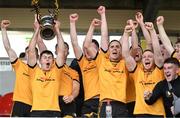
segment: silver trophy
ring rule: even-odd
[[[41,17],[40,11],[39,4],[38,5],[39,0],[32,0],[32,5],[34,6],[36,13],[39,17],[37,17],[37,20],[41,26],[40,35],[42,39],[46,40],[50,40],[54,38],[55,36],[55,34],[53,28],[55,23],[54,20],[57,19],[57,15],[59,11],[58,4],[57,0],[55,0],[55,3],[54,3],[56,7],[56,9],[52,12],[49,10],[50,15],[46,15]]]
[[[42,17],[41,17],[40,21],[39,19],[41,27],[40,34],[41,38],[42,38],[46,40],[50,40],[54,38],[55,36],[55,34],[53,28],[55,23],[54,22],[54,17],[53,17],[50,15],[46,15]]]

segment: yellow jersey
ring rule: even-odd
[[[11,63],[16,75],[15,86],[13,94],[13,101],[17,101],[25,103],[29,105],[32,105],[32,94],[30,82],[28,70],[28,65],[26,64],[21,60],[17,58],[14,62],[11,62]]]
[[[159,69],[157,66],[153,71],[149,72],[145,72],[143,68],[143,66],[137,65],[137,66],[135,70],[132,74],[132,78],[134,79],[135,88],[136,92],[136,101],[134,110],[134,114],[144,114],[161,115],[165,115],[165,113],[162,98],[158,99],[153,105],[149,105],[145,103],[144,96],[144,91],[152,91],[157,83],[162,80],[164,79],[163,73],[163,69]]]
[[[69,66],[65,64],[63,67],[63,69],[62,73],[63,71],[62,76],[60,82],[60,89],[59,94],[60,96],[71,95],[72,93],[73,86],[73,82],[74,80],[78,82],[79,82],[79,76],[77,72],[78,71],[74,71],[76,70],[70,68]]]
[[[111,99],[125,103],[126,103],[126,89],[128,74],[128,72],[125,65],[125,61],[123,60],[118,61],[120,62],[111,62],[108,57],[106,53],[101,50],[96,60],[96,62],[98,66],[99,73],[100,89],[100,101],[106,99]]]
[[[97,66],[95,61],[93,60],[90,61],[86,59],[86,57],[82,55],[82,56],[78,61],[82,74],[83,81],[84,93],[84,99],[85,101],[92,98],[92,97],[96,96],[100,94],[99,91],[99,78]]]
[[[57,67],[57,65],[52,66],[52,68],[48,71],[44,72],[37,64],[34,68],[30,67],[29,68],[29,73],[31,81],[32,87],[32,94],[33,98],[32,109],[30,110],[45,110],[56,111],[60,111],[58,100],[59,92],[60,82],[59,82],[62,75],[62,67]]]

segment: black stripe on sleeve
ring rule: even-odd
[[[62,66],[58,66],[56,62],[55,63],[56,67],[59,69],[63,67],[65,65],[63,64]]]
[[[32,68],[36,68],[34,67],[38,64],[37,63],[33,66],[32,66],[28,64],[27,63],[28,67]]]
[[[13,64],[17,62],[18,58],[15,59],[15,60],[10,63]]]
[[[175,49],[171,55],[172,58],[175,53]]]
[[[97,50],[96,56],[92,59],[95,60],[96,60],[97,57],[99,53]]]
[[[78,60],[77,58],[77,61],[81,61],[81,60],[83,56],[83,52],[81,56]]]
[[[108,50],[104,51],[101,47],[101,49],[103,53],[107,53]]]
[[[137,68],[137,63],[134,69],[134,70],[128,72],[130,73],[134,73]]]
[[[79,83],[80,85],[80,82],[78,80],[74,79],[72,80],[75,81]]]

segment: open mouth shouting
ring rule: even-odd
[[[144,65],[144,66],[146,69],[150,69],[151,68],[151,64],[150,60],[145,60]]]
[[[166,78],[169,80],[171,80],[171,73],[167,73],[169,72],[165,73]]]
[[[114,52],[111,54],[116,55],[117,55],[117,52]]]
[[[48,69],[50,65],[49,61],[47,64],[46,62],[46,66]]]
[[[137,54],[136,53],[135,58],[139,58],[140,56],[141,55]]]

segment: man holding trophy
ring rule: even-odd
[[[61,33],[59,30],[60,22],[58,21],[54,21],[56,25],[53,25],[53,31],[55,31],[57,38],[57,43],[59,48],[57,56],[55,62],[54,61],[54,57],[52,52],[48,50],[44,50],[40,55],[39,62],[40,62],[40,66],[38,66],[37,61],[35,57],[35,48],[37,40],[37,38],[40,32],[40,26],[37,28],[29,45],[28,60],[29,72],[29,76],[31,81],[32,89],[32,98],[33,100],[31,112],[31,116],[36,117],[40,117],[38,116],[44,117],[48,117],[46,116],[52,117],[56,117],[61,116],[60,110],[58,102],[59,86],[59,82],[61,77],[63,64],[64,64],[64,42],[62,38]]]
[[[61,114],[58,102],[59,88],[60,84],[59,83],[61,77],[63,64],[64,64],[64,42],[59,29],[60,25],[59,21],[55,20],[55,15],[48,15],[41,17],[39,13],[39,9],[37,8],[36,11],[37,16],[37,21],[35,22],[36,26],[36,29],[32,38],[29,45],[28,60],[28,70],[29,78],[31,82],[32,96],[33,101],[32,103],[31,116],[34,117],[59,117],[62,115]],[[37,58],[35,58],[35,49],[37,41],[39,34],[43,39],[48,40],[50,40],[54,38],[56,34],[57,39],[58,49],[58,53],[56,58],[55,60],[53,54],[50,50],[45,50],[41,52],[39,60],[39,65],[37,62]],[[37,4],[35,6],[37,7]]]

